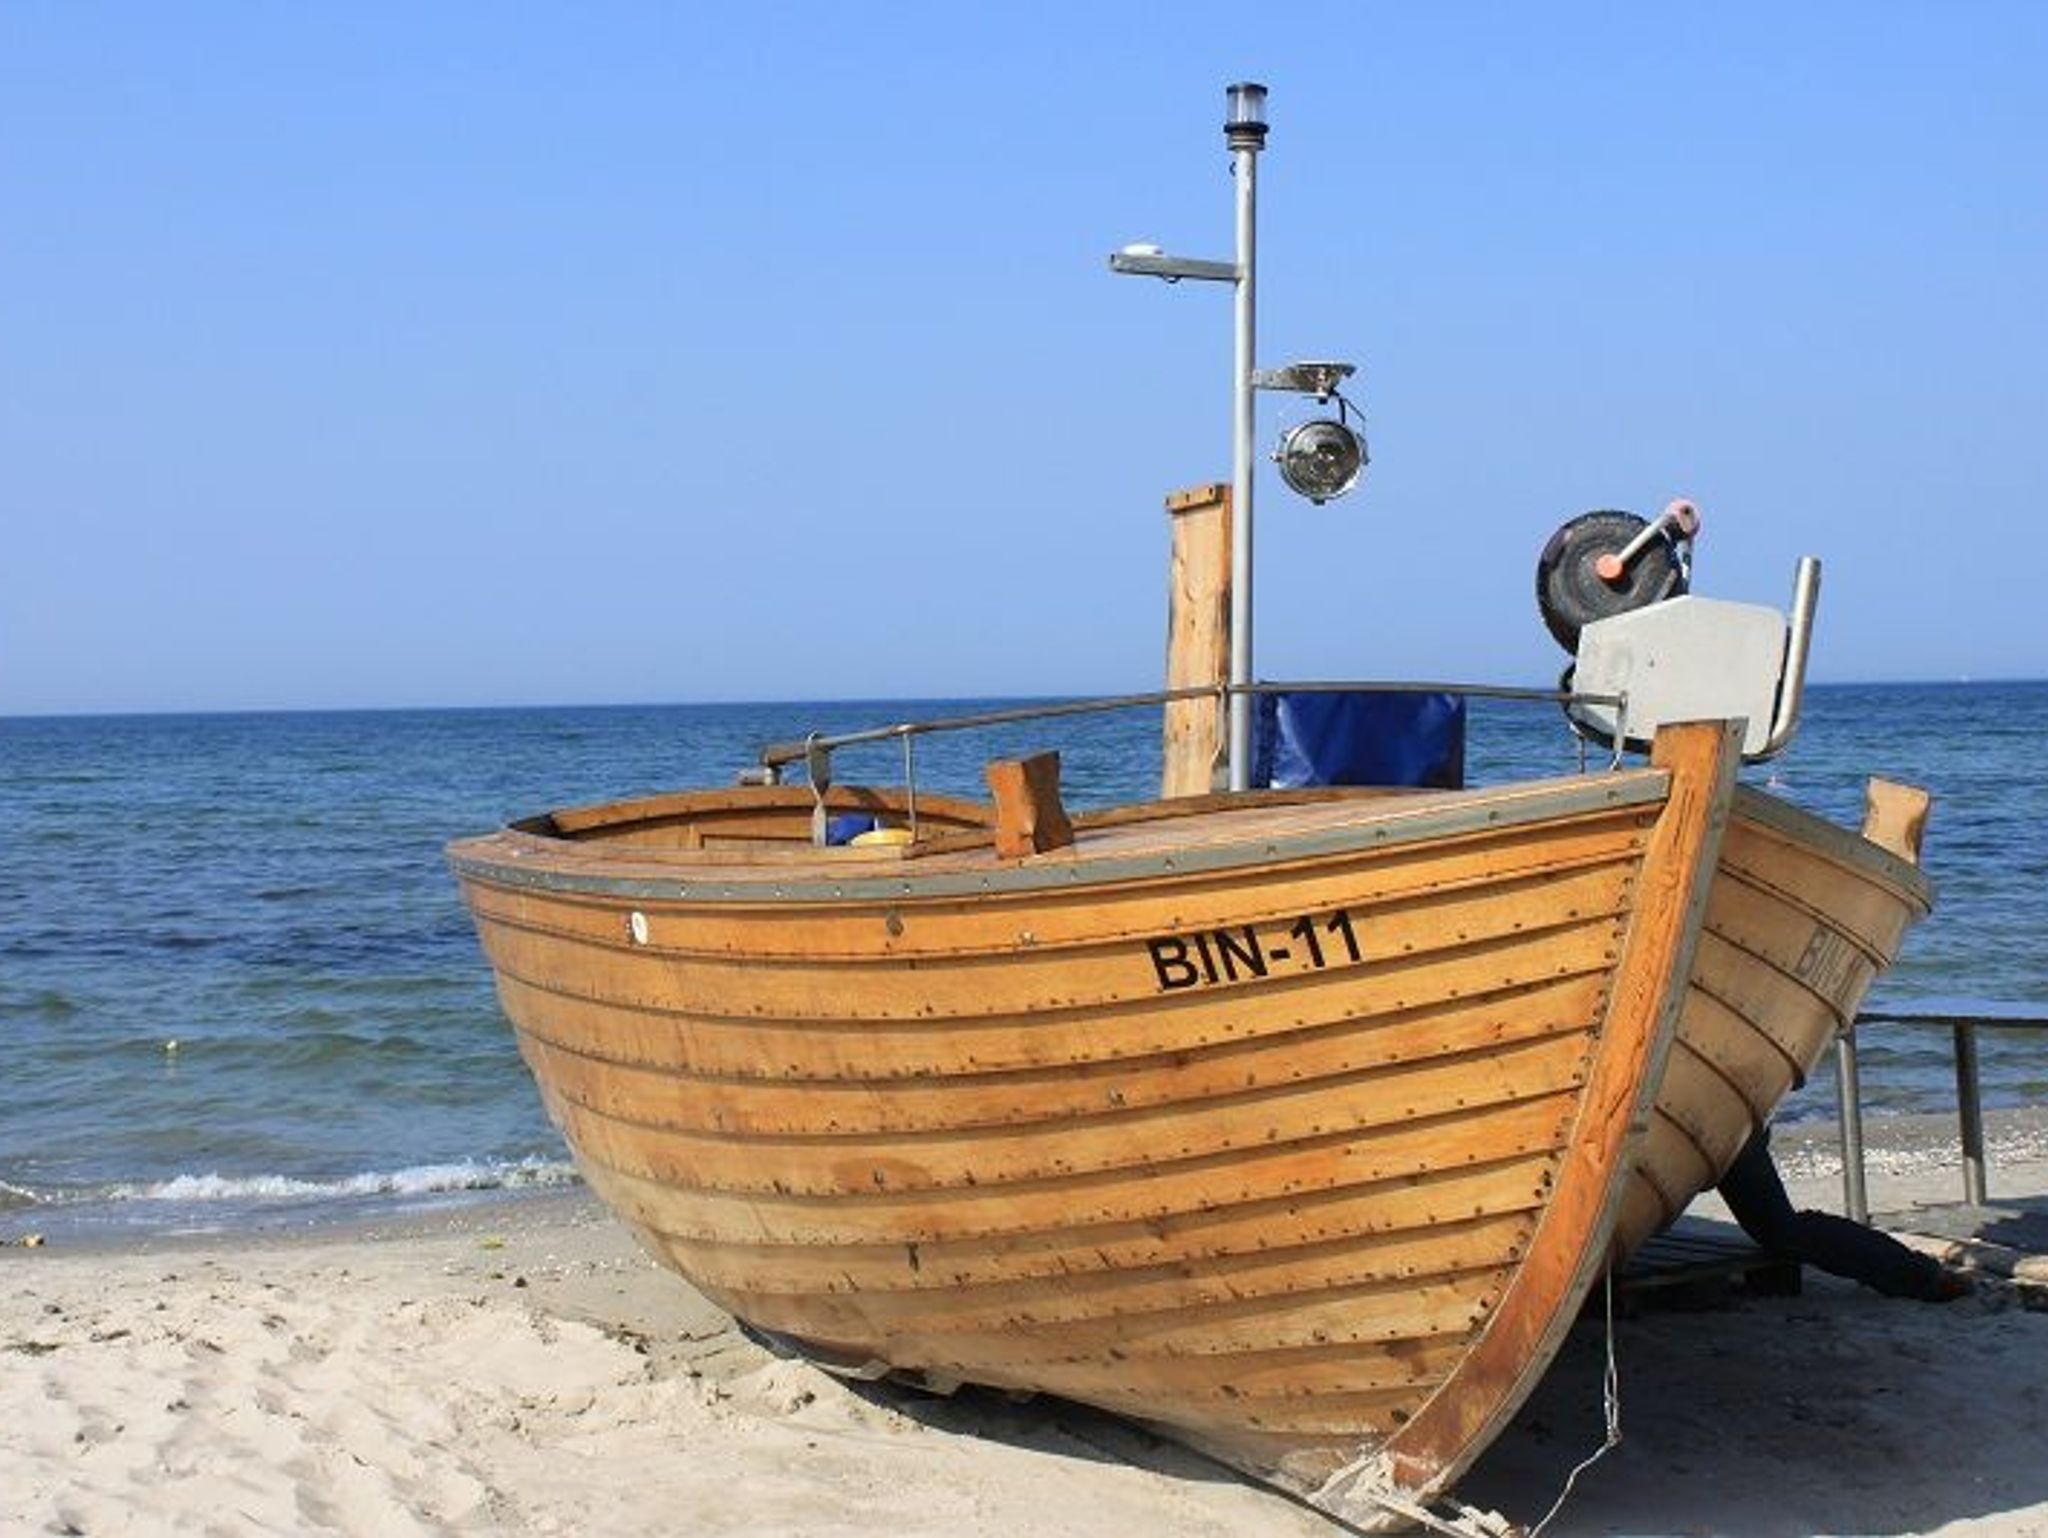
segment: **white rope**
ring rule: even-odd
[[[1605,1362],[1602,1382],[1605,1437],[1600,1447],[1571,1470],[1555,1502],[1545,1515],[1529,1532],[1529,1538],[1538,1538],[1561,1511],[1572,1493],[1578,1477],[1621,1442],[1619,1380],[1613,1314],[1614,1276],[1611,1267],[1605,1279]]]
[[[1368,1501],[1382,1511],[1449,1538],[1500,1538],[1514,1530],[1499,1515],[1451,1501],[1456,1514],[1445,1517],[1429,1510],[1426,1506],[1397,1492],[1392,1482],[1390,1465],[1383,1451],[1373,1447],[1336,1471],[1308,1498],[1311,1504],[1331,1514],[1337,1509],[1328,1502],[1348,1483],[1344,1496]]]
[[[1333,1473],[1309,1498],[1311,1504],[1327,1511],[1336,1509],[1328,1503],[1339,1494],[1371,1503],[1385,1512],[1449,1538],[1496,1538],[1515,1530],[1499,1515],[1451,1501],[1455,1515],[1442,1516],[1397,1491],[1385,1452],[1370,1447]],[[1602,1444],[1570,1471],[1555,1501],[1540,1521],[1526,1531],[1527,1538],[1539,1538],[1564,1508],[1580,1476],[1622,1441],[1619,1376],[1614,1323],[1614,1276],[1611,1268],[1604,1280],[1604,1362],[1602,1378],[1604,1433]]]

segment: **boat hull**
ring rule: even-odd
[[[1632,1164],[1619,1241],[1628,1252],[1675,1218],[1695,1196],[1716,1183],[1745,1143],[1851,1025],[1872,982],[1894,962],[1909,928],[1931,909],[1932,890],[1914,864],[1751,787],[1739,787],[1733,801],[1677,1036],[1642,1149]]]
[[[685,798],[540,824],[456,846],[452,855],[522,1051],[587,1180],[651,1250],[733,1314],[845,1366],[1061,1394],[1149,1421],[1334,1505],[1333,1477],[1370,1470],[1381,1491],[1425,1496],[1452,1481],[1520,1403],[1600,1270],[1721,1168],[1851,1009],[1845,984],[1781,1028],[1778,992],[1749,990],[1755,958],[1805,984],[1778,915],[1753,923],[1757,885],[1807,911],[1822,905],[1752,816],[1731,818],[1734,752],[1725,730],[1690,727],[1700,748],[1661,767],[1488,793],[1207,802],[1084,821],[1072,851],[997,861],[963,803],[947,832],[904,851],[818,851],[798,840],[809,795],[721,793],[719,816],[748,836],[705,839]],[[1885,918],[1861,961],[1897,942]]]

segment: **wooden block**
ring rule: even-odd
[[[1072,826],[1062,803],[1059,790],[1060,756],[1055,751],[1019,760],[994,760],[984,772],[995,806],[995,853],[1002,858],[1014,858],[1070,846],[1074,841]]]
[[[1930,793],[1921,788],[1872,777],[1866,784],[1866,807],[1862,830],[1863,838],[1918,865],[1931,801]]]

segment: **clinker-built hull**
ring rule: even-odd
[[[590,1184],[657,1255],[736,1316],[842,1363],[1060,1394],[1149,1421],[1356,1518],[1445,1489],[1514,1412],[1602,1271],[1708,1184],[1838,1030],[1927,897],[1910,865],[1735,783],[1736,738],[1720,724],[1666,729],[1651,767],[1480,791],[1226,796],[1156,804],[1079,820],[1070,848],[1000,859],[975,803],[921,800],[917,843],[884,848],[814,848],[810,791],[766,788],[669,797],[541,818],[451,851],[524,1055]],[[834,790],[830,805],[903,809],[884,795]]]

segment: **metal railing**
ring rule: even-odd
[[[966,715],[905,722],[836,734],[813,734],[802,739],[769,744],[759,752],[761,766],[776,771],[819,750],[829,751],[849,745],[910,738],[933,733],[986,728],[1027,721],[1109,712],[1203,698],[1220,699],[1235,694],[1358,692],[1451,694],[1463,697],[1554,703],[1596,703],[1625,708],[1626,696],[1549,689],[1460,683],[1399,681],[1339,681],[1277,682],[1264,681],[1238,687],[1220,684],[1022,705]]]
[[[1262,681],[1240,686],[1220,684],[1031,704],[959,716],[904,722],[833,734],[814,732],[801,739],[767,744],[759,752],[757,765],[740,773],[741,784],[781,784],[784,769],[801,762],[818,804],[814,822],[816,841],[826,841],[825,793],[832,781],[832,753],[842,747],[891,741],[900,743],[907,818],[913,839],[918,829],[916,740],[928,734],[984,729],[1024,722],[1160,706],[1188,700],[1213,699],[1220,704],[1231,698],[1287,693],[1425,693],[1562,705],[1599,704],[1613,706],[1618,724],[1609,768],[1621,766],[1628,710],[1627,695],[1479,684],[1402,681]],[[1585,735],[1580,733],[1580,768],[1586,769]]]
[[[1964,1196],[1968,1204],[1982,1207],[1988,1200],[1988,1163],[1985,1138],[1977,1032],[1983,1029],[2048,1029],[2048,1015],[1994,1005],[1989,1010],[1957,1011],[1872,1010],[1858,1015],[1854,1028],[1839,1039],[1837,1057],[1838,1099],[1843,1165],[1844,1204],[1849,1217],[1867,1223],[1869,1214],[1865,1173],[1856,1031],[1866,1025],[1946,1026],[1952,1030]]]
[[[778,778],[782,769],[799,761],[815,767],[821,755],[846,746],[895,740],[908,746],[915,738],[928,734],[987,728],[1028,721],[1104,713],[1204,698],[1219,700],[1239,694],[1362,692],[1451,694],[1463,697],[1559,704],[1586,703],[1614,706],[1626,721],[1627,695],[1464,683],[1397,681],[1324,681],[1290,682],[1263,681],[1241,686],[1220,684],[1022,705],[966,715],[903,722],[835,734],[813,733],[801,739],[768,744],[759,751],[758,764],[769,776]]]

